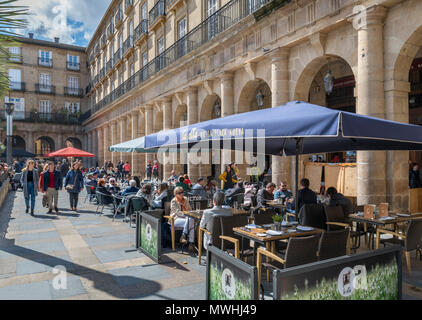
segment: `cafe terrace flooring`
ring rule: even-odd
[[[25,214],[25,205],[22,191],[9,193],[0,212],[0,300],[19,300],[36,299],[42,300],[83,299],[133,299],[200,300],[205,299],[205,277],[206,267],[198,264],[197,258],[184,253],[170,253],[166,254],[175,262],[159,265],[143,254],[135,250],[135,230],[118,218],[113,223],[111,213],[101,216],[95,214],[95,205],[84,203],[86,192],[81,192],[79,209],[77,213],[68,210],[69,202],[66,191],[59,192],[59,215],[46,215],[46,209],[41,207],[41,196],[37,198],[35,217]],[[403,299],[422,299],[422,261],[417,261],[413,252],[412,257],[412,278],[403,267]],[[56,290],[53,286],[55,276],[52,269],[57,266],[64,266],[67,271],[67,289]],[[268,295],[271,291],[271,285],[265,285],[266,299],[272,299]]]

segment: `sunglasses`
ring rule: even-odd
[[[178,192],[175,194],[179,195],[184,193],[183,192]]]

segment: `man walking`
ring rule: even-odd
[[[48,201],[48,205],[49,209],[48,213],[51,214],[53,210],[53,199],[54,201],[54,209],[58,214],[58,190],[62,188],[62,184],[61,173],[55,169],[54,163],[50,162],[48,167],[48,171],[44,172],[44,182],[43,189],[45,193],[46,191]]]

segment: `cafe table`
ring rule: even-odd
[[[253,263],[256,264],[256,254],[258,246],[259,245],[265,246],[265,248],[275,254],[275,245],[276,241],[283,240],[287,240],[290,238],[295,237],[308,236],[317,234],[321,234],[324,230],[316,228],[312,228],[306,231],[297,229],[297,227],[304,227],[289,223],[286,227],[281,227],[282,234],[278,235],[263,235],[263,233],[271,229],[271,225],[256,226],[258,228],[237,227],[233,228],[234,233],[242,238],[241,246],[241,251],[243,254],[243,239],[253,240],[254,244]],[[310,228],[309,226],[304,228]],[[243,259],[243,256],[240,257]]]
[[[349,216],[350,220],[359,223],[367,224],[372,225],[371,231],[372,237],[372,249],[375,249],[375,236],[377,227],[385,228],[385,226],[390,225],[394,225],[394,229],[396,230],[398,224],[407,222],[413,219],[422,218],[422,213],[412,214],[405,214],[389,212],[389,215],[385,217],[380,217],[378,212],[375,212],[375,217],[371,219],[372,218],[364,217],[364,212],[359,212],[356,214],[350,214]]]

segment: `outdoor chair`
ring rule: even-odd
[[[376,249],[378,249],[380,242],[384,244],[384,246],[388,244],[393,244],[400,245],[403,249],[404,254],[406,258],[406,263],[409,276],[411,276],[411,269],[410,252],[416,250],[416,257],[418,252],[421,260],[422,260],[422,219],[410,220],[408,224],[407,229],[405,233],[400,233],[390,230],[383,229],[381,228],[377,228],[376,235]],[[380,239],[381,234],[388,234],[393,235],[393,238],[385,239]]]
[[[144,210],[145,206],[145,201],[144,199],[140,197],[134,196],[135,197],[131,197],[130,202],[131,202],[130,204],[132,208],[131,215],[130,213],[129,220],[129,226],[132,227],[132,216],[136,214],[136,213]]]
[[[255,214],[254,215],[255,223],[256,225],[271,224],[273,223],[273,219],[272,217],[277,213],[270,211],[272,212],[266,212]]]
[[[220,217],[221,231],[221,250],[225,251],[240,260],[240,253],[246,263],[249,256],[253,256],[254,252],[253,247],[250,246],[250,241],[234,234],[233,228],[238,227],[244,226],[248,224],[248,217],[244,215],[236,215],[232,216],[228,216]],[[242,244],[242,239],[243,241],[243,247]]]
[[[315,228],[322,229],[326,230],[326,217],[324,205],[320,204],[304,204],[300,209],[297,218],[298,221],[301,225],[308,226]]]
[[[167,214],[163,216],[163,218],[168,220],[168,222],[170,225],[171,235],[172,247],[172,251],[175,251],[176,241],[176,231],[180,231],[183,230],[183,227],[177,228],[175,226],[175,218],[170,216],[170,214],[167,215]]]
[[[220,237],[222,233],[221,230],[220,216],[213,216],[210,221],[208,227],[208,229],[203,228],[199,228],[198,241],[198,263],[201,264],[202,250],[206,248],[204,241],[203,241],[205,232],[207,234],[208,234],[214,247],[221,248],[221,239]]]
[[[116,194],[112,194],[114,209],[113,221],[114,221],[116,216],[118,213],[119,212],[125,209],[125,204],[123,200],[125,199],[124,197]]]
[[[326,231],[322,233],[321,238],[319,244],[318,255],[319,261],[346,255],[349,254],[348,244],[349,238],[349,228],[345,228],[340,230],[332,231]]]
[[[85,198],[84,203],[86,203],[86,201],[88,198],[90,203],[94,198],[95,200],[95,187],[87,185],[85,185],[85,189],[87,193],[87,194]]]
[[[114,209],[113,199],[111,195],[109,195],[96,191],[95,195],[98,203],[97,204],[96,213],[99,213],[99,208],[101,207],[101,211],[100,213],[103,214],[103,211],[105,207],[107,207],[111,209]]]
[[[330,207],[332,206],[326,206],[325,209],[326,219],[327,231],[332,231],[341,230],[345,228],[349,229],[349,236],[350,244],[349,248],[355,252],[360,246],[360,236],[366,233],[358,230],[354,231],[353,226],[349,220],[345,218],[344,212],[341,206]]]
[[[233,207],[235,207],[237,203],[237,207],[241,209],[244,202],[244,193],[240,193],[236,195],[232,197],[231,196],[232,206]]]
[[[263,267],[271,270],[288,268],[300,265],[312,263],[318,260],[317,254],[319,245],[320,235],[312,235],[314,236],[302,237],[296,237],[290,238],[287,247],[285,257],[281,257],[276,254],[269,251],[262,247],[258,248],[257,253],[257,263],[258,285],[260,289],[262,270]],[[275,260],[270,262],[263,262],[262,259],[263,255],[270,259]],[[270,273],[267,271],[267,281],[270,281],[269,277]]]
[[[208,204],[209,200],[207,199],[199,199],[201,200],[196,200],[190,201],[191,208],[194,210],[203,210],[208,209]]]

